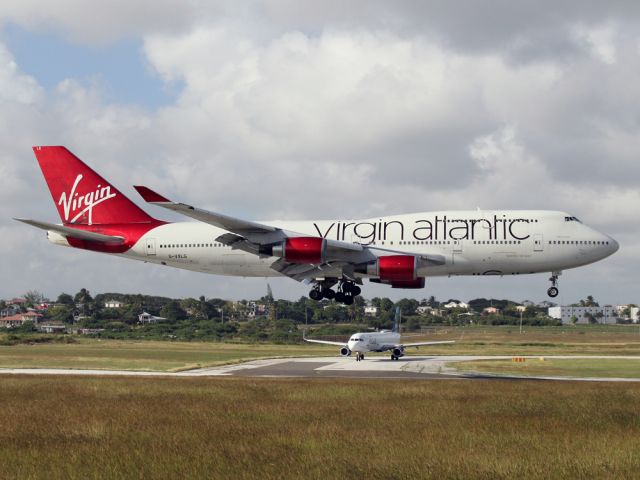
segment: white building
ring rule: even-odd
[[[449,309],[451,309],[456,308],[468,310],[469,309],[469,305],[463,302],[450,302],[441,306],[444,308]]]
[[[260,304],[256,302],[252,301],[248,303],[247,316],[251,318],[260,317],[264,317],[268,315],[269,311],[267,304]]]
[[[117,300],[107,300],[109,301],[105,301],[105,308],[120,308],[124,306],[124,303],[121,302]]]
[[[364,314],[367,316],[376,316],[378,313],[378,309],[376,306],[370,305],[368,305],[364,307]]]
[[[614,307],[619,317],[627,317],[622,313],[629,307],[629,319],[634,323],[638,323],[639,319],[640,308],[638,307],[631,306],[628,304],[623,305],[618,305]]]
[[[142,312],[138,317],[139,319],[139,323],[155,323],[162,320],[166,320],[166,318],[152,315],[146,312]]]
[[[578,319],[576,323],[585,324],[589,324],[589,315],[593,316],[598,323],[615,324],[618,316],[617,313],[616,308],[611,306],[595,307],[584,307],[578,306],[574,307],[570,306],[557,306],[548,308],[548,316],[561,320],[563,324],[569,324],[573,323],[571,320],[574,316]]]

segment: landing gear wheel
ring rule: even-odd
[[[548,296],[554,298],[558,295],[559,291],[557,287],[558,285],[558,278],[561,274],[563,272],[557,271],[559,272],[552,272],[552,276],[549,279],[552,285],[547,291]]]
[[[396,357],[396,356],[392,354],[391,356],[391,360],[393,361],[398,359],[398,357]]]
[[[346,296],[343,292],[338,291],[337,293],[336,291],[334,298],[336,302],[344,303]]]
[[[323,289],[322,292],[323,297],[328,299],[330,300],[335,298],[336,294],[337,293],[333,290],[328,288],[327,289]]]
[[[344,298],[343,303],[346,305],[351,305],[354,303],[354,299],[352,295],[345,295]]]
[[[318,301],[322,300],[323,296],[322,292],[318,289],[314,289],[309,292],[309,296],[312,300],[317,301]]]
[[[354,283],[351,281],[343,280],[339,288],[340,290],[346,294],[350,294],[354,297],[360,295],[361,291],[360,287],[359,287]]]

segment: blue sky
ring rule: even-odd
[[[174,102],[179,90],[179,84],[165,84],[146,61],[142,51],[142,42],[140,38],[123,39],[103,46],[72,43],[53,31],[33,32],[12,24],[7,24],[2,30],[2,38],[14,56],[17,63],[22,71],[36,78],[40,85],[47,89],[52,89],[62,80],[69,78],[99,87],[106,101],[117,103],[131,103],[152,110]]]

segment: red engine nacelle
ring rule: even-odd
[[[319,264],[324,263],[326,255],[326,239],[318,237],[292,237],[286,239],[283,243],[272,248],[272,255],[283,258],[290,263],[313,264]]]
[[[409,255],[391,255],[379,257],[375,263],[368,266],[367,273],[377,277],[383,282],[387,283],[400,282],[411,282],[416,280],[417,276],[417,257]]]

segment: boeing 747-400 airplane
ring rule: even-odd
[[[313,300],[332,299],[349,305],[359,293],[364,279],[396,288],[423,288],[428,276],[483,275],[514,275],[551,272],[549,296],[558,296],[557,281],[562,270],[587,265],[607,257],[618,250],[618,243],[610,237],[584,224],[574,216],[565,212],[539,210],[457,211],[426,212],[379,217],[361,220],[278,221],[266,222],[247,221],[172,201],[144,186],[135,187],[146,202],[194,218],[197,222],[168,223],[150,216],[63,146],[42,146],[33,148],[63,224],[25,219],[16,219],[47,231],[47,237],[54,244],[109,254],[179,268],[212,274],[251,277],[272,277],[283,276],[312,285],[310,296]]]

